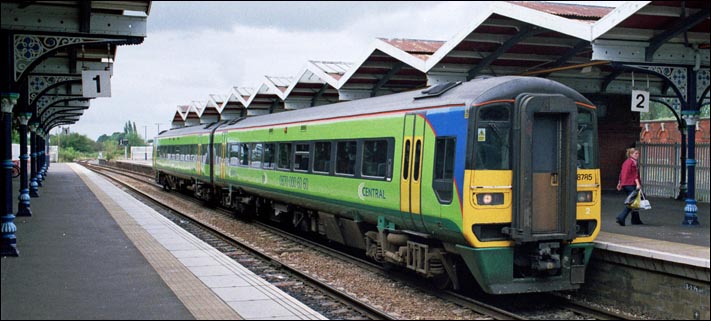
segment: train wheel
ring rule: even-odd
[[[430,283],[435,287],[440,290],[444,290],[449,289],[452,287],[452,282],[450,278],[447,273],[443,273],[441,274],[435,275],[434,277],[430,278]]]

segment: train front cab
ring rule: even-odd
[[[561,95],[544,95],[522,94],[516,100],[489,102],[474,106],[472,113],[476,115],[470,125],[470,158],[465,175],[465,190],[463,204],[463,234],[471,246],[457,245],[458,251],[484,291],[497,294],[554,291],[577,289],[584,281],[585,268],[592,252],[592,242],[599,231],[601,197],[597,150],[595,114],[592,106],[578,103]]]

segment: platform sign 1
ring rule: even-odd
[[[82,73],[82,87],[83,97],[91,98],[100,97],[111,97],[110,77],[111,77],[110,71],[106,70],[83,70]]]
[[[649,92],[641,90],[632,90],[631,101],[631,111],[636,112],[649,112]]]

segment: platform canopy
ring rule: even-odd
[[[221,120],[230,120],[238,118],[247,116],[247,102],[249,98],[253,92],[253,89],[249,88],[241,87],[232,87],[227,95],[227,98],[223,102],[220,109],[219,108]]]
[[[697,84],[701,94],[708,85],[709,47],[709,4],[705,2],[666,2],[632,1],[615,8],[536,2],[492,2],[489,6],[473,15],[470,23],[448,41],[405,39],[378,39],[341,79],[339,85],[341,99],[348,100],[410,90],[447,81],[465,81],[480,76],[523,75],[546,77],[562,82],[584,93],[629,93],[633,76],[630,69],[622,65],[632,63],[661,66],[656,69],[672,78],[670,68],[684,66],[697,66],[701,71]],[[654,95],[671,96],[669,82],[662,77],[642,77],[638,72],[635,81],[643,81],[646,88],[648,78],[650,90]]]
[[[340,62],[318,61],[309,60],[296,76],[284,93],[285,95],[285,109],[299,109],[339,102],[338,87],[338,81],[351,67],[353,63]]]
[[[227,94],[227,104],[246,109],[246,116],[303,108],[334,102],[337,90],[338,101],[358,99],[418,89],[444,82],[465,81],[482,76],[523,75],[549,78],[565,84],[587,95],[630,94],[633,88],[644,88],[656,99],[666,100],[677,109],[697,109],[700,104],[708,101],[709,71],[709,3],[703,2],[630,1],[623,3],[617,8],[544,2],[497,1],[488,3],[475,13],[460,31],[446,40],[377,38],[371,43],[353,64],[309,61],[294,77],[264,77],[258,89],[248,92]],[[697,104],[688,104],[688,90],[693,90]],[[694,77],[693,89],[685,82]]]
[[[247,107],[248,115],[250,116],[266,114],[277,112],[284,111],[284,101],[286,97],[285,92],[293,80],[293,77],[273,76],[264,76],[262,82],[258,88],[249,98],[247,102]]]
[[[6,43],[6,54],[10,57],[3,70],[2,93],[18,93],[20,98],[13,111],[34,114],[30,122],[37,123],[38,132],[43,135],[59,123],[73,123],[77,117],[62,117],[63,107],[67,101],[92,99],[110,93],[110,81],[101,82],[105,85],[101,93],[83,93],[82,73],[93,70],[110,79],[117,54],[117,45],[141,44],[146,35],[146,23],[151,7],[151,1],[2,1],[2,33]],[[48,123],[38,115],[55,114],[67,121]],[[64,98],[54,91],[59,87],[65,87]]]

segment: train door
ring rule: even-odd
[[[221,148],[220,167],[220,178],[224,181],[226,177],[226,171],[227,149],[227,145],[225,141],[227,139],[223,138],[223,140],[221,144]],[[227,135],[222,135],[225,136]]]
[[[201,158],[203,147],[202,149],[202,144],[198,143],[197,146],[197,151],[195,159],[195,164],[196,172],[197,176],[200,176],[202,173],[202,162]]]
[[[425,228],[424,219],[421,212],[421,192],[422,164],[424,149],[424,132],[426,123],[424,119],[415,114],[410,114],[405,116],[405,123],[403,131],[403,147],[402,172],[400,173],[401,189],[401,207],[402,219],[407,229],[425,232]]]
[[[515,144],[519,147],[514,150],[514,205],[512,223],[513,239],[522,242],[542,241],[548,239],[573,239],[575,235],[575,226],[576,158],[574,153],[577,140],[576,126],[577,108],[572,100],[561,95],[541,95],[523,94],[516,99],[518,115],[515,120],[515,128],[520,128],[520,132],[515,135]]]

